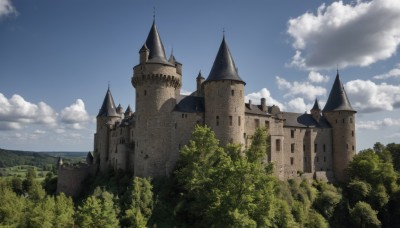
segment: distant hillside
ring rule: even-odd
[[[46,165],[55,165],[59,156],[63,157],[63,161],[69,162],[71,163],[75,162],[84,161],[87,153],[81,152],[34,152],[24,151],[6,150],[0,148],[0,168],[9,167],[20,165],[30,165],[40,167]]]

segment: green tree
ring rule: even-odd
[[[152,186],[149,179],[136,177],[133,180],[131,185],[127,192],[129,201],[129,203],[126,208],[125,213],[122,220],[122,225],[125,227],[146,227],[149,219],[152,213],[153,207],[153,197]]]
[[[270,226],[281,220],[272,218],[278,215],[273,206],[278,205],[287,208],[276,202],[274,195],[276,180],[269,172],[267,165],[260,162],[265,154],[266,135],[265,130],[259,130],[255,133],[251,152],[243,154],[240,150],[240,146],[228,145],[226,151],[218,145],[218,141],[209,127],[196,126],[189,144],[182,149],[175,173],[179,190],[182,197],[177,206],[177,213],[183,216],[186,222],[202,226],[237,226],[243,224],[250,226]]]
[[[328,220],[332,217],[337,206],[340,202],[342,198],[341,192],[339,192],[337,188],[330,184],[328,184],[324,182],[319,182],[317,188],[319,189],[320,193],[314,202],[314,208]]]
[[[373,210],[369,204],[365,202],[359,201],[354,207],[354,208],[350,210],[350,218],[353,224],[357,227],[380,227],[381,223],[377,217],[377,211]]]
[[[29,207],[27,214],[27,227],[42,228],[49,228],[54,227],[55,217],[55,202],[53,197],[52,196],[48,196],[38,201],[34,202],[30,202],[28,207]]]
[[[329,225],[326,219],[320,214],[314,210],[310,210],[309,214],[305,227],[312,228],[328,228],[329,226]]]
[[[362,181],[355,179],[356,180],[351,180],[347,187],[350,194],[349,195],[351,202],[355,203],[354,204],[359,201],[364,200],[364,202],[370,193],[371,189],[371,185],[363,181]]]
[[[102,191],[95,191],[95,193],[87,198],[83,203],[83,205],[78,207],[78,209],[76,221],[78,226],[83,227],[119,227],[119,222],[117,218],[118,210],[114,204],[114,195],[106,191],[100,190]]]
[[[64,193],[61,193],[55,197],[55,219],[53,223],[53,227],[59,227],[57,228],[65,227],[65,228],[69,227],[73,227],[74,223],[74,216],[75,212],[74,208],[74,204],[71,197],[67,197]]]
[[[19,196],[8,187],[2,187],[0,190],[0,226],[10,227],[15,226],[24,226],[24,221],[25,216],[24,212],[26,207],[26,200],[23,196]]]

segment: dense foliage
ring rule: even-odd
[[[32,152],[24,151],[6,150],[0,148],[0,168],[11,167],[21,165],[27,165],[39,167],[44,167],[50,165],[55,165],[59,156],[66,158],[66,161],[76,162],[77,161],[84,161],[87,153],[75,152]]]
[[[378,143],[371,149],[361,151],[355,156],[348,169],[349,181],[335,185],[324,182],[296,179],[281,182],[274,176],[272,164],[266,163],[267,133],[265,129],[258,129],[253,136],[251,147],[246,151],[242,151],[238,145],[229,145],[224,148],[220,147],[213,133],[209,128],[197,126],[188,145],[182,148],[176,169],[169,177],[152,179],[134,177],[130,174],[119,171],[99,175],[85,183],[88,187],[85,195],[74,201],[63,194],[55,195],[55,177],[50,172],[41,184],[35,180],[36,174],[34,168],[28,171],[25,179],[14,178],[0,180],[0,226],[11,227],[191,227],[351,227],[396,227],[400,222],[400,207],[399,168],[395,165],[400,157],[400,146],[396,144],[383,145]]]

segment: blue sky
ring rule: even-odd
[[[393,142],[400,143],[400,60],[398,54],[400,39],[400,6],[399,0],[343,1],[276,0],[266,1],[194,1],[174,0],[170,1],[86,0],[55,1],[51,0],[30,1],[22,0],[0,0],[0,148],[42,151],[87,151],[92,150],[95,119],[109,84],[116,103],[134,108],[135,93],[130,81],[132,69],[139,61],[138,51],[145,41],[153,20],[153,7],[156,7],[156,23],[168,56],[172,49],[177,60],[183,63],[183,92],[195,91],[195,79],[200,69],[205,77],[210,70],[225,30],[226,39],[242,79],[246,82],[246,100],[251,99],[253,103],[258,103],[261,97],[266,97],[268,105],[277,104],[285,111],[304,112],[311,108],[314,99],[318,98],[323,106],[328,96],[339,64],[341,78],[353,107],[357,110],[357,149],[370,148],[376,142],[388,143]]]

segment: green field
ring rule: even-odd
[[[16,166],[4,168],[0,168],[0,178],[10,178],[17,177],[23,179],[25,179],[26,175],[28,169],[32,167],[35,169],[37,176],[38,177],[34,180],[41,181],[43,181],[45,178],[47,173],[51,171],[49,170],[43,170],[43,168],[39,167],[32,166],[26,165],[19,165],[21,166]]]

